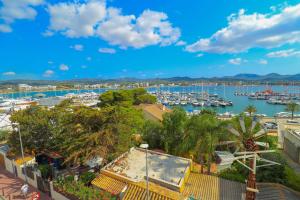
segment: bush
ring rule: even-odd
[[[38,168],[40,171],[41,172],[41,176],[45,179],[47,179],[50,175],[50,166],[47,164],[42,164],[44,165],[39,165]]]
[[[297,191],[300,191],[300,175],[296,173],[295,172],[293,169],[288,166],[285,166],[285,172],[287,183],[285,185]]]
[[[116,200],[116,198],[111,196],[111,194],[106,192],[101,191],[96,189],[85,186],[81,181],[77,182],[74,181],[74,176],[69,176],[65,178],[60,178],[54,181],[54,187],[62,193],[66,195],[66,196],[70,195],[75,197],[81,200],[93,200],[97,199],[102,200]]]
[[[258,168],[256,178],[258,182],[271,182],[284,184],[286,183],[286,179],[285,168],[286,162],[284,158],[282,157],[280,153],[276,152],[275,153],[265,154],[262,157],[268,160],[274,161],[278,163],[280,163],[280,165],[273,165],[266,167]],[[261,165],[265,163],[263,163],[259,162],[256,164]]]
[[[219,176],[222,178],[229,180],[245,183],[245,181],[247,178],[247,169],[244,168],[244,167],[237,163],[233,163],[231,168],[229,169],[224,170],[219,173]]]
[[[92,180],[96,178],[95,174],[91,172],[85,172],[81,175],[80,176],[79,180],[85,185],[89,185],[90,184]]]

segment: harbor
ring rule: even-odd
[[[272,86],[272,88],[261,85],[248,87],[244,86],[244,92],[235,86],[220,85],[204,84],[200,83],[196,85],[184,86],[170,86],[160,85],[156,87],[148,87],[147,89],[150,94],[155,95],[160,103],[171,108],[175,106],[181,106],[189,113],[196,114],[206,107],[214,110],[221,115],[232,116],[244,112],[245,107],[252,105],[257,108],[257,114],[263,116],[286,116],[289,114],[284,112],[286,104],[293,101],[299,104],[300,102],[299,86],[290,86],[289,88],[282,86]],[[78,103],[82,103],[91,106],[96,105],[98,101],[98,95],[112,88],[98,88],[96,89],[81,89],[39,92],[34,92],[26,91],[8,94],[0,94],[0,110],[9,110],[13,105],[15,109],[21,109],[27,106],[36,104],[49,105],[54,104],[64,99],[71,98],[77,99]]]

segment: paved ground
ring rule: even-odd
[[[8,200],[23,200],[28,199],[26,200],[31,200],[34,193],[38,192],[38,190],[30,186],[29,194],[26,199],[25,197],[21,195],[20,190],[21,187],[24,183],[25,182],[20,179],[16,178],[11,174],[0,167],[0,200],[2,195],[3,196]],[[50,198],[44,194],[40,192],[39,192],[41,196],[40,200],[50,200]],[[3,194],[4,191],[4,196]]]

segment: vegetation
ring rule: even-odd
[[[117,106],[115,105],[129,107],[127,106],[138,105],[144,103],[155,103],[156,101],[156,97],[152,95],[148,94],[146,90],[142,88],[138,88],[136,89],[128,90],[108,91],[102,94],[99,99],[100,101],[100,107]]]
[[[66,195],[66,196],[71,195],[72,195],[76,197],[81,200],[93,200],[97,199],[102,200],[116,200],[116,198],[111,196],[109,193],[101,191],[85,186],[85,184],[79,180],[78,182],[74,181],[74,176],[70,176],[66,178],[58,178],[58,179],[54,181],[54,187],[62,193]]]
[[[0,142],[6,141],[8,137],[9,133],[9,131],[1,130],[0,131]]]
[[[89,184],[90,186],[91,181],[96,178],[96,177],[95,173],[87,171],[88,172],[83,172],[85,173],[81,174],[79,179],[83,184],[88,186]]]
[[[139,145],[140,141],[134,140],[135,136],[141,135],[143,141],[148,143],[152,149],[162,149],[169,154],[183,156],[191,158],[196,162],[206,165],[210,174],[210,164],[214,161],[214,153],[216,149],[233,150],[221,143],[225,141],[235,141],[235,150],[243,151],[251,149],[246,145],[249,139],[256,140],[254,134],[261,130],[260,124],[249,117],[242,115],[227,121],[218,120],[215,112],[211,110],[203,110],[200,114],[189,117],[181,107],[175,107],[172,112],[164,114],[162,122],[146,121],[141,111],[134,106],[143,103],[152,103],[157,100],[142,89],[129,90],[109,91],[104,93],[99,97],[101,101],[97,109],[83,106],[73,106],[71,101],[65,101],[51,109],[33,106],[24,110],[13,113],[11,120],[20,124],[23,142],[26,152],[39,152],[45,149],[58,151],[64,156],[66,164],[81,164],[95,156],[101,156],[106,163],[131,147]],[[283,164],[281,165],[258,169],[257,180],[262,181],[282,183],[295,189],[299,189],[299,177],[295,175],[278,154],[271,154],[264,157]],[[57,187],[61,187],[64,192],[75,195],[83,199],[95,199],[95,195],[103,195],[86,186],[95,178],[93,174],[87,173],[80,176],[78,183],[68,179],[60,179],[55,183]],[[245,180],[249,171],[235,162],[232,169],[219,173],[221,177],[242,182]],[[15,139],[19,134],[14,131],[8,135],[8,141],[14,153],[19,153],[19,142]],[[272,149],[276,149],[277,137],[263,137],[258,141],[267,141]],[[250,106],[246,110],[252,115],[256,109]],[[233,128],[239,133],[239,135],[229,134]],[[47,174],[47,169],[41,166],[42,173]],[[245,125],[245,131],[241,123],[241,116]]]
[[[257,112],[257,110],[255,106],[251,105],[250,105],[245,108],[245,112],[248,112],[250,116],[251,118],[253,114]]]
[[[288,166],[285,160],[280,153],[273,153],[271,154],[266,154],[263,158],[271,160],[279,163],[282,165],[274,165],[267,167],[259,168],[256,175],[256,178],[258,182],[268,182],[279,183],[287,186],[297,191],[300,191],[300,175],[296,173],[293,169]],[[240,182],[244,183],[247,178],[247,176],[249,172],[246,168],[235,162],[231,168],[223,171],[219,173],[219,176],[226,179]],[[260,164],[262,163],[257,163]]]
[[[223,141],[227,139],[227,131],[225,127],[226,122],[218,120],[215,115],[208,113],[210,114],[204,113],[206,114],[192,116],[186,125],[186,130],[184,135],[184,139],[181,146],[181,153],[189,152],[192,157],[203,165],[207,163],[208,173],[210,173],[210,169],[211,163],[214,158],[215,150],[220,141]],[[203,167],[202,170],[203,172]]]
[[[19,122],[25,151],[29,153],[33,152],[37,153],[46,149],[60,152],[65,158],[66,163],[73,164],[80,164],[95,156],[103,157],[105,162],[109,158],[111,159],[135,145],[135,143],[132,139],[133,135],[141,133],[145,123],[142,112],[133,106],[140,102],[139,97],[145,96],[145,90],[138,89],[127,91],[123,90],[119,92],[114,91],[115,99],[109,100],[108,95],[110,92],[105,93],[99,97],[104,100],[98,109],[82,106],[73,106],[70,100],[64,101],[59,105],[51,109],[36,106],[32,106],[24,110],[15,112],[11,118],[12,122]],[[14,131],[8,135],[8,141],[14,153],[20,153],[19,141],[14,139],[18,136],[18,132]]]
[[[300,105],[296,104],[298,103],[292,102],[288,104],[287,105],[285,109],[287,112],[291,112],[292,116],[292,119],[294,119],[294,114],[295,112],[299,112],[300,110]]]

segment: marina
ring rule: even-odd
[[[198,85],[184,86],[168,86],[148,87],[147,89],[149,93],[155,95],[159,102],[169,107],[180,106],[184,108],[187,112],[197,114],[201,109],[210,108],[214,110],[222,116],[232,116],[241,113],[249,105],[254,105],[257,109],[257,114],[263,116],[275,116],[285,111],[285,105],[292,101],[300,104],[300,98],[299,87],[295,86],[290,86],[289,88],[281,86],[272,86],[272,88],[261,85],[257,86],[251,86],[251,90],[245,86],[245,92],[238,91],[236,86],[214,85],[204,85],[200,83]],[[67,98],[76,98],[79,103],[84,103],[91,106],[96,105],[98,99],[98,95],[112,88],[101,88],[99,89],[63,90],[59,91],[57,90],[42,92],[28,92],[30,91],[7,94],[0,94],[0,110],[9,110],[13,104],[15,109],[21,109],[27,106],[36,104],[38,102],[42,104],[51,105],[52,101],[60,101]],[[286,117],[286,113],[282,115]]]

